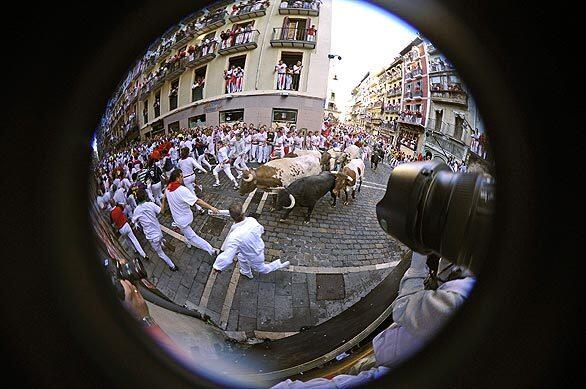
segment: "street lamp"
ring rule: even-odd
[[[338,60],[342,60],[342,57],[338,55],[332,54],[328,54],[328,57],[329,59],[333,59],[337,57]]]

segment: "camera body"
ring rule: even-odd
[[[113,287],[114,286],[116,294],[120,300],[124,300],[125,296],[124,289],[119,280],[127,280],[133,283],[147,277],[147,273],[141,260],[137,257],[128,261],[120,262],[120,261],[108,258],[104,259],[104,266],[108,275],[110,276]]]
[[[494,211],[495,190],[494,179],[489,175],[477,172],[463,173],[455,173],[442,161],[434,160],[401,164],[394,169],[389,178],[385,195],[376,208],[378,221],[383,230],[417,252],[424,254],[434,253],[458,265],[464,266],[477,273],[488,249]]]

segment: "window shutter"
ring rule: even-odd
[[[283,24],[281,32],[281,40],[283,40],[286,38],[289,25],[289,17],[287,16],[285,16],[283,20]]]

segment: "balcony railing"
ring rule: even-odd
[[[188,54],[188,56],[184,58],[184,62],[186,67],[191,68],[201,65],[210,61],[216,57],[215,50],[216,52],[217,44],[214,42],[207,45],[203,45],[197,48],[195,52]]]
[[[226,23],[226,19],[225,18],[227,13],[224,11],[210,18],[203,21],[203,25],[198,28],[195,28],[194,36],[198,36],[214,30],[218,28]]]
[[[450,72],[455,71],[454,67],[448,64],[442,63],[431,63],[430,66],[430,73],[446,72]]]
[[[241,21],[258,17],[265,16],[266,14],[266,8],[264,3],[256,3],[251,5],[247,5],[239,9],[235,14],[231,14],[228,18],[231,22]]]
[[[315,48],[317,36],[317,32],[314,30],[308,29],[290,28],[287,27],[283,28],[273,28],[273,35],[271,41],[271,46],[276,47],[287,47],[306,48],[311,49]]]
[[[284,1],[280,1],[279,14],[284,15],[296,15],[319,16],[320,2],[316,1],[302,1],[286,0]]]
[[[237,34],[221,42],[218,52],[219,55],[223,55],[235,53],[255,49],[257,46],[257,40],[260,33],[258,30],[252,30],[250,31],[244,31]]]
[[[185,58],[182,59],[177,61],[170,65],[165,72],[162,78],[166,80],[174,79],[175,78],[184,72],[186,66],[185,65]]]
[[[175,49],[180,48],[180,47],[185,45],[193,38],[191,34],[186,32],[187,33],[183,33],[180,35],[176,35],[175,37],[175,41],[176,42],[171,45],[171,49]]]
[[[401,94],[401,88],[392,88],[387,92],[387,96],[391,97],[398,96]]]
[[[397,120],[400,122],[422,126],[424,125],[424,119],[421,113],[409,111],[407,112],[403,111]]]
[[[456,104],[460,105],[467,106],[467,93],[464,91],[458,90],[460,91],[454,90],[433,90],[432,88],[431,94],[431,98],[435,101]]]
[[[420,90],[418,90],[412,91],[409,90],[404,93],[404,98],[409,99],[417,98],[421,98],[423,95],[422,91]]]

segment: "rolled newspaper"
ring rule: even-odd
[[[210,215],[223,216],[229,216],[229,210],[219,210],[217,214],[215,214],[210,210],[208,210],[208,214]]]

